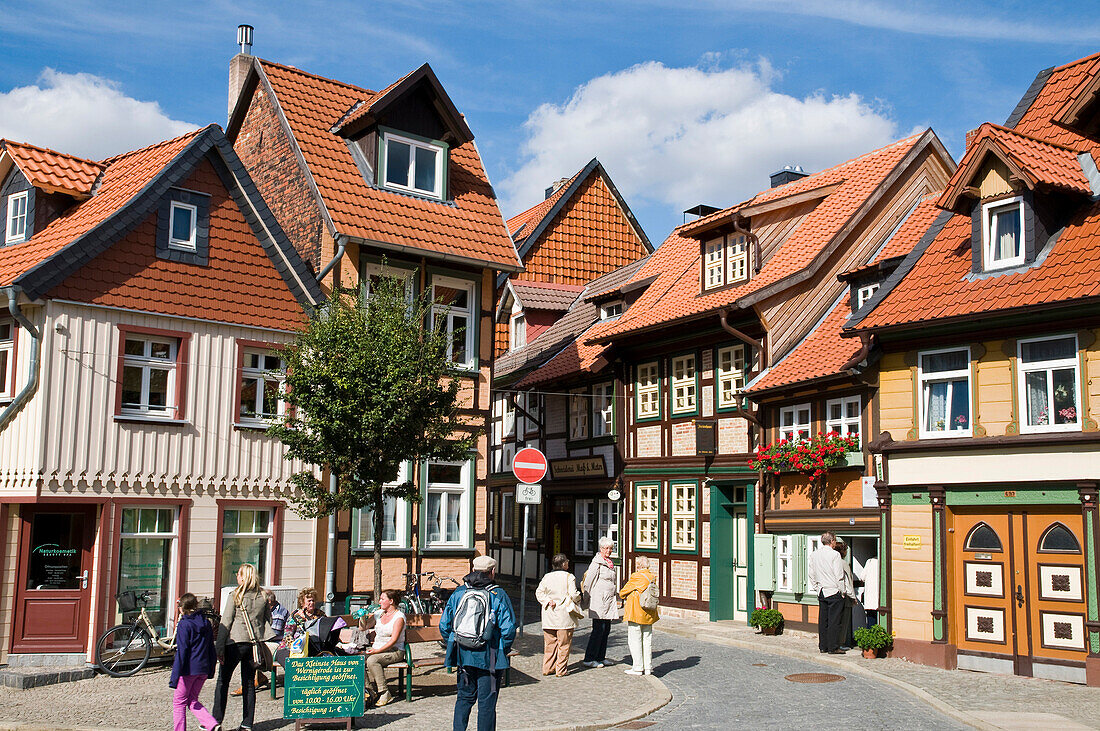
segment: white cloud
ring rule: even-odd
[[[156,102],[139,101],[122,93],[117,83],[102,77],[84,73],[68,74],[47,67],[40,75],[37,84],[15,88],[7,92],[0,92],[0,108],[5,112],[0,118],[0,137],[25,142],[92,159],[101,159],[179,135],[193,129],[196,125],[170,118]]]
[[[631,206],[652,202],[683,209],[698,203],[729,206],[768,186],[768,175],[786,164],[798,164],[812,173],[891,142],[899,136],[894,121],[855,94],[831,96],[818,92],[801,99],[772,90],[777,74],[765,60],[753,65],[726,69],[706,67],[669,68],[658,62],[648,62],[593,79],[578,88],[564,105],[543,104],[528,117],[521,167],[500,185],[509,215],[539,201],[550,182],[576,171],[594,156],[600,158]]]

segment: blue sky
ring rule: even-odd
[[[930,125],[958,159],[966,131],[987,120],[1003,122],[1038,70],[1100,51],[1100,14],[1090,2],[873,2],[861,0],[678,0],[498,2],[252,2],[126,3],[43,0],[13,0],[0,17],[0,134],[98,158],[176,134],[188,126],[225,121],[227,65],[235,50],[235,27],[243,21],[256,26],[255,55],[375,89],[428,60],[471,125],[506,216],[535,203],[542,188],[599,155],[656,244],[681,220],[681,210],[700,202],[728,206],[767,185],[767,174],[789,162],[818,170]]]

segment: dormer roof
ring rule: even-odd
[[[91,195],[94,184],[104,169],[104,164],[29,144],[0,139],[0,180],[4,179],[14,163],[33,187],[52,193],[63,193],[76,198],[85,198]]]
[[[555,312],[565,312],[576,299],[579,293],[585,290],[584,286],[521,280],[508,280],[496,314],[497,321],[503,321],[512,310],[514,302],[518,302],[522,310],[541,310]]]

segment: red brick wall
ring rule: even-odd
[[[258,84],[235,142],[235,149],[282,228],[303,258],[318,271],[321,240],[324,223],[318,204],[292,146],[290,138],[283,130],[270,95]]]

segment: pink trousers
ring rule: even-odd
[[[199,702],[198,697],[206,678],[204,674],[179,677],[173,700],[174,731],[187,731],[186,712],[189,708],[203,728],[208,730],[217,725],[217,721],[207,709]]]

